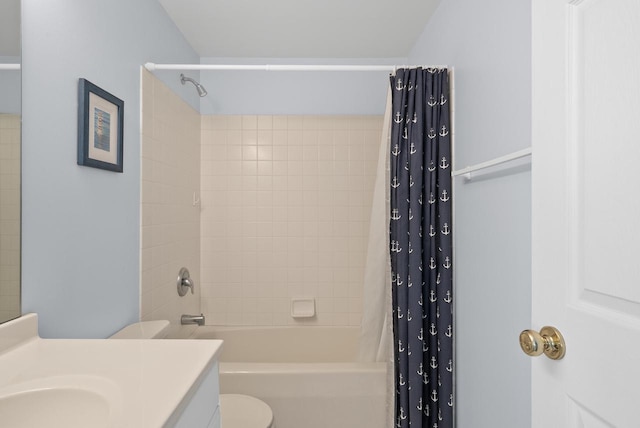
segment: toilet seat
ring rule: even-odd
[[[238,394],[220,394],[220,404],[221,426],[225,428],[272,428],[273,420],[273,414],[271,408],[264,402],[254,397]]]

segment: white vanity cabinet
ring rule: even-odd
[[[214,416],[210,422],[209,426],[206,428],[221,428],[221,423],[220,410],[219,406],[218,406],[214,415]]]
[[[222,345],[220,340],[86,339],[43,339],[38,336],[37,314],[28,314],[0,325],[0,405],[0,427],[29,428],[45,425],[39,421],[46,420],[47,428],[84,428],[90,426],[111,426],[121,428],[220,428],[218,358]],[[59,410],[69,408],[83,410],[69,417],[70,412]],[[43,394],[45,390],[47,406],[43,406]],[[36,413],[24,409],[39,409]],[[18,398],[21,405],[14,405]]]
[[[203,380],[186,406],[175,425],[169,425],[177,428],[220,428],[219,393],[219,385],[218,364],[216,361],[204,376]]]

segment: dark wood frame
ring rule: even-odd
[[[85,79],[81,78],[78,85],[78,153],[77,164],[85,166],[103,169],[116,172],[123,172],[123,130],[124,108],[124,101],[111,94]],[[114,105],[117,109],[117,122],[115,126],[115,133],[117,141],[115,150],[117,150],[116,157],[116,163],[107,162],[90,157],[90,147],[94,136],[90,134],[90,122],[94,117],[94,113],[90,111],[90,92],[107,102]],[[110,132],[113,132],[113,125],[110,125]]]

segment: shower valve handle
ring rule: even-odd
[[[189,278],[184,278],[182,282],[183,287],[187,287],[190,288],[192,294],[194,294],[194,285],[191,279]]]
[[[184,267],[180,269],[179,274],[177,280],[177,290],[180,297],[186,295],[188,289],[191,289],[191,293],[194,294],[195,285],[193,281],[190,277],[190,274],[187,268]]]

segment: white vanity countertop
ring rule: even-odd
[[[22,390],[60,387],[88,389],[108,398],[114,416],[113,427],[159,428],[175,419],[188,403],[208,369],[214,365],[221,349],[222,341],[212,340],[129,340],[40,339],[37,335],[37,315],[30,314],[0,326],[0,398]]]

